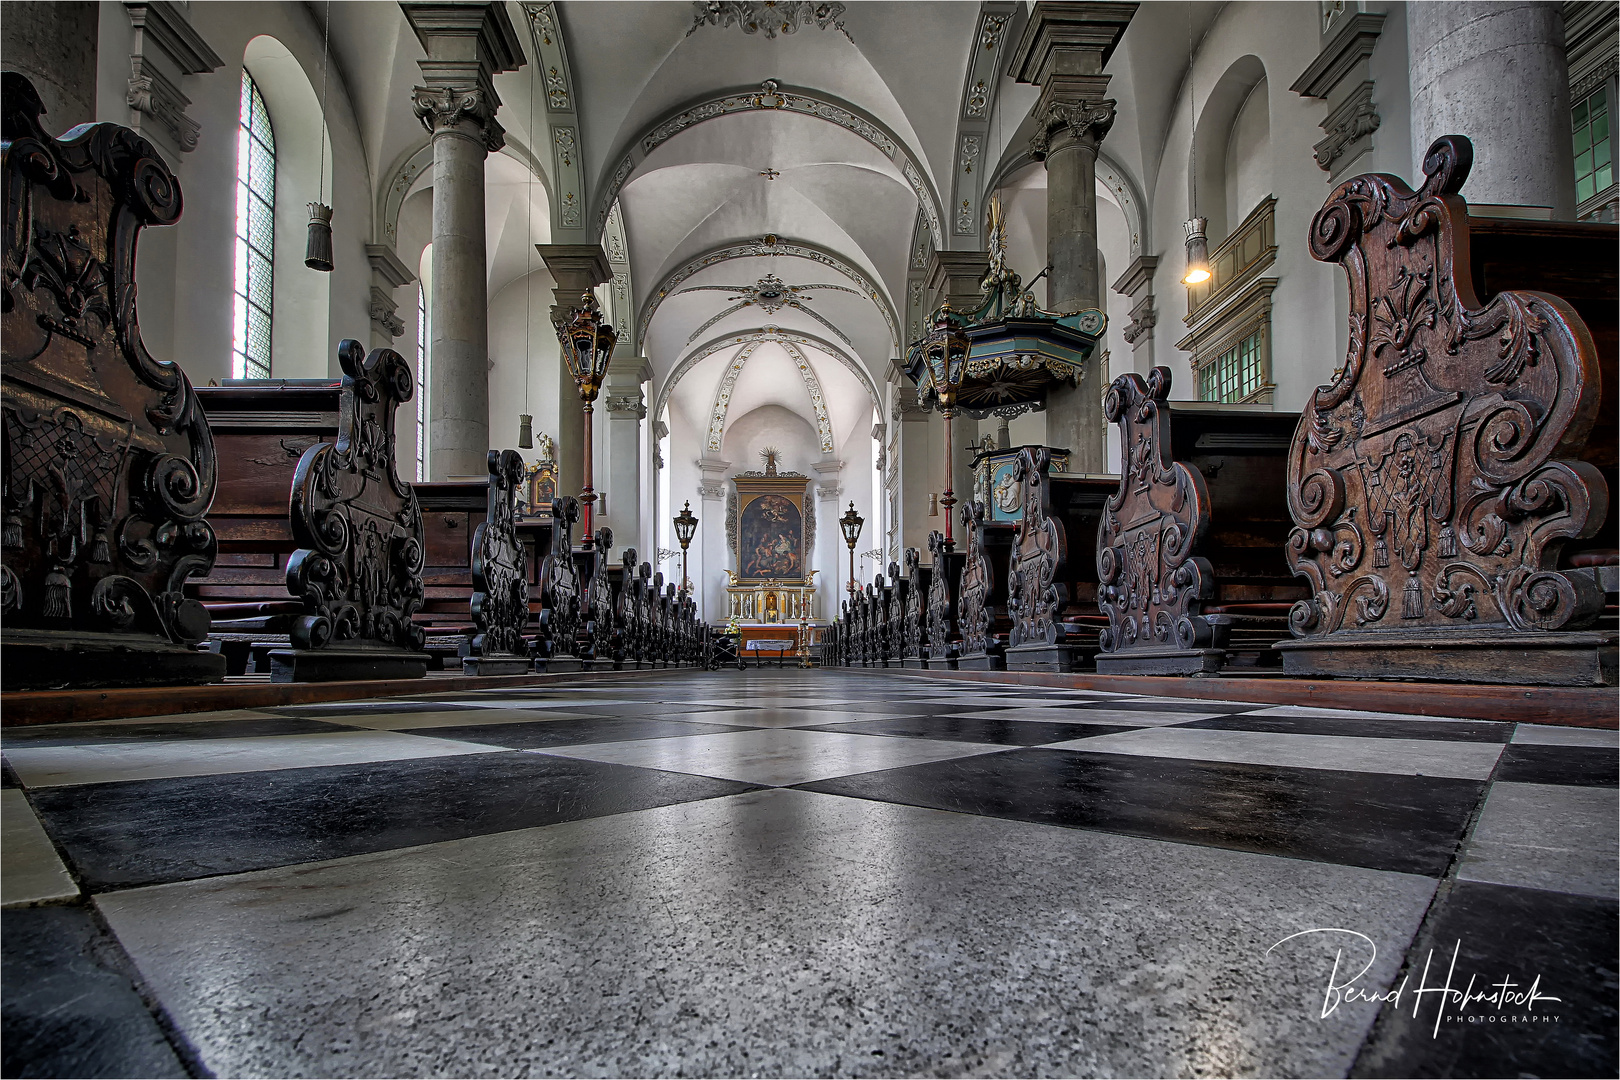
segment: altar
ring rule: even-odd
[[[813,619],[813,602],[816,591],[814,576],[819,571],[812,570],[808,579],[784,581],[768,580],[745,580],[728,570],[727,603],[727,619],[756,624],[781,624]]]

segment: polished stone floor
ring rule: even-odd
[[[772,671],[650,674],[581,687],[466,693],[16,729],[3,735],[4,1076],[1612,1076],[1616,1075],[1616,733],[935,680],[888,672]]]

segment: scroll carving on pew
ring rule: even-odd
[[[1023,490],[1023,516],[1017,524],[1010,565],[1007,601],[1012,621],[1008,649],[1055,650],[1065,636],[1057,613],[1066,599],[1064,586],[1056,581],[1059,569],[1067,560],[1068,542],[1062,522],[1053,514],[1049,476],[1051,454],[1046,448],[1024,448],[1014,477]]]
[[[959,600],[959,622],[961,637],[959,667],[972,670],[999,670],[1004,666],[1006,594],[994,564],[994,553],[1007,554],[1006,538],[1013,528],[987,520],[987,506],[977,501],[969,501],[960,509],[964,547]],[[1002,541],[999,545],[993,542],[992,533]]]
[[[920,565],[920,552],[915,548],[906,548],[904,554],[904,567],[907,586],[902,635],[901,666],[906,667],[922,667],[925,658],[927,601],[929,588],[928,572]]]
[[[900,563],[892,561],[889,564],[890,600],[886,638],[887,642],[886,661],[892,661],[895,667],[901,666],[905,640],[905,625],[910,602],[910,589],[912,581],[909,575],[902,575]]]
[[[552,500],[553,527],[551,547],[541,566],[541,609],[539,632],[536,639],[536,669],[552,672],[581,670],[578,652],[581,601],[579,575],[573,558],[572,527],[579,519],[579,504],[573,497]]]
[[[608,526],[600,526],[596,531],[593,555],[595,565],[587,591],[589,620],[587,631],[593,661],[610,661],[615,668],[622,666],[624,655],[621,633],[616,616],[616,596],[608,570],[609,555],[613,544],[613,534]]]
[[[638,552],[634,547],[625,549],[621,557],[621,585],[616,601],[616,620],[621,628],[620,635],[622,659],[633,667],[639,667],[641,656],[638,599],[640,585],[637,573]]]
[[[180,185],[151,145],[129,130],[109,123],[79,128],[66,142],[55,139],[40,126],[41,101],[28,79],[9,71],[3,75],[4,180],[6,201],[3,312],[4,523],[0,607],[4,614],[4,685],[7,689],[210,682],[224,678],[225,658],[194,649],[208,634],[210,618],[201,604],[182,595],[186,578],[208,573],[218,552],[215,534],[205,519],[217,485],[214,442],[188,379],[177,364],[152,358],[141,341],[136,313],[135,259],[138,234],[146,226],[175,224],[183,211]]]
[[[1218,671],[1223,661],[1227,622],[1222,616],[1202,614],[1202,604],[1214,596],[1214,575],[1208,559],[1192,553],[1209,531],[1212,504],[1202,475],[1171,457],[1170,420],[1167,402],[1172,376],[1166,367],[1155,367],[1146,379],[1132,372],[1115,379],[1103,400],[1106,419],[1120,426],[1123,463],[1119,492],[1107,502],[1098,535],[1099,607],[1109,622],[1100,634],[1097,670],[1106,674],[1198,674]]]
[[[1612,670],[1612,635],[1582,632],[1601,611],[1602,594],[1591,571],[1558,568],[1563,543],[1592,535],[1606,518],[1608,490],[1597,468],[1577,459],[1598,411],[1601,384],[1596,349],[1586,326],[1568,303],[1548,293],[1503,291],[1482,306],[1474,292],[1466,202],[1457,194],[1471,168],[1472,146],[1463,136],[1446,136],[1432,144],[1424,161],[1425,181],[1416,193],[1395,177],[1373,174],[1355,177],[1338,187],[1310,225],[1310,248],[1315,259],[1343,264],[1350,288],[1350,342],[1344,367],[1335,381],[1318,389],[1302,416],[1290,450],[1287,496],[1295,527],[1288,542],[1293,571],[1309,580],[1313,596],[1294,605],[1289,625],[1297,640],[1281,643],[1286,670],[1292,674],[1451,679],[1517,683],[1598,683]]]
[[[954,543],[945,539],[940,532],[930,532],[928,541],[933,560],[927,606],[928,668],[933,669],[955,669],[960,640],[957,622],[957,594],[962,557],[953,550]]]
[[[291,648],[270,651],[272,681],[323,681],[364,678],[417,678],[426,674],[425,632],[411,617],[423,604],[423,519],[413,487],[399,478],[394,462],[396,408],[413,397],[413,377],[403,357],[389,348],[374,349],[368,357],[358,340],[345,339],[337,350],[343,378],[338,441],[305,449],[295,470],[290,497],[290,523],[298,549],[287,562],[287,589],[304,607],[290,625]]]
[[[523,459],[517,452],[509,449],[487,453],[489,480],[485,521],[478,525],[473,536],[471,570],[473,589],[470,608],[476,631],[463,664],[464,673],[474,675],[508,675],[529,672],[532,663],[524,633],[528,625],[529,609],[525,551],[516,529],[516,503],[525,469]]]

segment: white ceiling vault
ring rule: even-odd
[[[584,226],[594,240],[615,205],[626,248],[637,342],[653,366],[655,417],[674,396],[680,416],[703,419],[703,446],[717,453],[727,419],[742,415],[747,401],[771,399],[805,417],[827,456],[882,415],[879,387],[905,344],[904,311],[914,224],[921,220],[933,249],[977,245],[976,235],[952,236],[952,202],[963,188],[958,165],[965,71],[986,65],[977,59],[981,4],[853,2],[824,27],[809,19],[789,31],[699,20],[691,3],[602,3],[561,0],[554,7],[566,56],[581,183],[589,185]],[[1015,5],[1002,1],[982,6],[1002,14]],[[567,198],[554,175],[555,200]]]

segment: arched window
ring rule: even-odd
[[[415,448],[416,481],[425,482],[427,477],[426,432],[426,401],[427,395],[426,372],[428,313],[425,287],[418,288],[416,349],[416,371],[418,383],[415,394],[416,413],[415,418],[416,443]]]
[[[272,125],[262,97],[251,76],[244,69],[241,83],[237,163],[233,378],[266,380],[271,374],[271,347],[275,185],[276,159]]]

